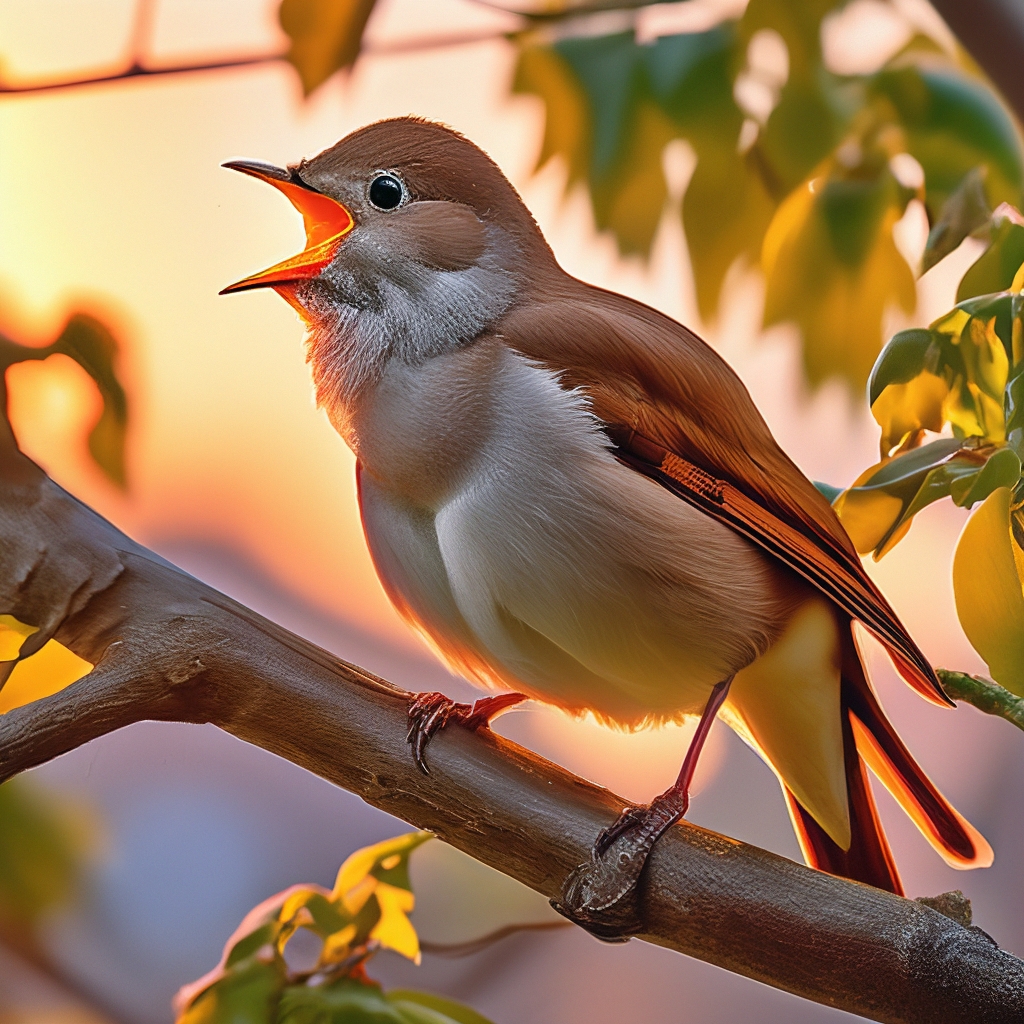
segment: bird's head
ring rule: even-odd
[[[225,293],[272,286],[300,312],[309,327],[309,355],[320,405],[346,405],[361,386],[377,377],[392,357],[414,362],[471,342],[513,304],[540,267],[553,266],[553,258],[526,206],[497,166],[476,145],[446,127],[411,117],[380,122],[356,131],[313,158],[286,169],[256,162],[234,161],[224,165],[260,179],[281,190],[303,216],[308,242],[302,253],[227,287]]]

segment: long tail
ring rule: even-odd
[[[845,761],[852,836],[850,849],[843,851],[786,790],[790,813],[806,860],[815,867],[902,895],[903,890],[866,777],[865,764],[877,776],[940,855],[951,866],[962,869],[989,866],[994,857],[985,838],[945,800],[911,756],[882,711],[868,683],[852,631],[843,631],[841,703]]]

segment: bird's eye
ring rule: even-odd
[[[403,186],[397,178],[389,174],[381,174],[374,178],[369,187],[369,200],[377,209],[390,210],[399,206],[403,198]]]

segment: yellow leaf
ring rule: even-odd
[[[357,925],[353,922],[341,930],[327,936],[324,940],[321,955],[321,961],[327,963],[340,961],[348,955],[350,946],[357,934]]]
[[[977,319],[972,319],[970,327],[970,338],[973,343],[973,349],[964,349],[965,362],[973,371],[972,376],[986,394],[1001,401],[1008,375],[1009,363],[1005,348],[995,329],[996,318],[993,316],[984,323]],[[968,352],[974,358],[968,359]]]
[[[1017,572],[1011,538],[1010,517],[1011,489],[1001,488],[992,493],[968,520],[959,540],[953,562],[953,583],[958,615],[963,629],[974,648],[987,663],[992,678],[1016,694],[1024,696],[1024,593]]]
[[[835,509],[859,553],[866,554],[874,550],[901,514],[904,504],[901,499],[880,491],[855,491],[847,490],[836,500]],[[903,537],[901,532],[893,541]],[[872,467],[871,473],[879,467]]]
[[[22,661],[15,667],[0,693],[0,714],[56,693],[88,674],[93,666],[56,641],[51,639],[41,650]],[[27,627],[34,633],[34,627]]]
[[[381,911],[381,917],[371,932],[370,938],[379,941],[382,946],[392,949],[418,964],[420,960],[420,952],[418,938],[415,930],[406,915],[413,910],[415,898],[412,892],[383,883],[379,883],[375,895]]]
[[[397,854],[403,858],[424,842],[433,837],[431,832],[421,831],[402,835],[356,851],[346,859],[339,870],[333,892],[334,897],[343,897],[365,880],[370,873]]]
[[[38,627],[22,623],[13,616],[8,614],[1,614],[0,619],[0,661],[11,661],[18,657],[23,643],[29,636],[38,631]]]
[[[698,162],[683,198],[683,221],[689,245],[699,309],[702,317],[709,321],[716,313],[722,281],[739,254],[756,266],[761,244],[775,209],[775,204],[766,187],[763,179],[750,164],[750,157],[739,153],[735,141],[711,130],[695,131],[688,135],[698,154]]]
[[[907,383],[887,385],[871,407],[872,414],[882,429],[882,450],[886,455],[903,443],[908,435],[922,429],[940,432],[943,424],[943,404],[948,394],[948,385],[944,379],[927,371],[923,371]]]
[[[765,323],[794,320],[802,329],[804,363],[808,379],[813,385],[835,375],[843,376],[857,391],[864,387],[881,345],[882,314],[895,301],[909,312],[916,306],[916,291],[912,272],[894,244],[892,229],[905,208],[905,197],[886,168],[873,178],[830,177],[836,169],[833,161],[827,161],[814,176],[787,196],[778,209],[766,233],[762,249],[762,263],[767,281]]]
[[[376,0],[282,0],[279,13],[280,26],[292,41],[286,57],[299,74],[306,97],[336,72],[353,65],[359,53],[363,33]]]
[[[1012,282],[1009,290],[1016,292],[1024,291],[1024,263],[1017,270]]]
[[[340,897],[346,911],[351,915],[356,916],[362,908],[374,893],[378,884],[376,879],[370,875],[364,875],[360,880],[346,889]]]
[[[511,91],[517,94],[535,94],[542,98],[545,106],[545,126],[541,151],[537,164],[538,168],[558,154],[567,162],[569,184],[585,179],[591,133],[590,118],[586,97],[566,61],[553,48],[543,45],[523,45],[520,51]]]

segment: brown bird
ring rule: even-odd
[[[595,859],[624,844],[638,867],[602,901],[610,907],[630,888],[652,842],[687,808],[687,788],[701,745],[717,713],[770,764],[780,780],[806,860],[818,868],[900,893],[901,885],[866,779],[867,763],[948,863],[963,868],[991,864],[991,847],[938,793],[889,724],[869,684],[851,626],[856,619],[885,646],[902,677],[929,701],[951,706],[929,664],[871,579],[830,505],[778,446],[737,375],[689,329],[639,302],[583,283],[563,271],[513,186],[481,150],[448,127],[409,118],[372,124],[289,170],[244,161],[226,164],[280,188],[303,215],[309,243],[303,253],[224,290],[272,286],[296,308],[308,326],[307,349],[318,403],[356,455],[360,505],[366,537],[381,582],[396,607],[454,670],[486,686],[516,690],[463,706],[427,693],[414,704],[410,737],[420,765],[428,737],[450,721],[476,728],[526,696],[627,729],[703,716],[676,785],[645,808],[630,808],[596,844]],[[604,908],[598,898],[576,915],[593,923]]]

